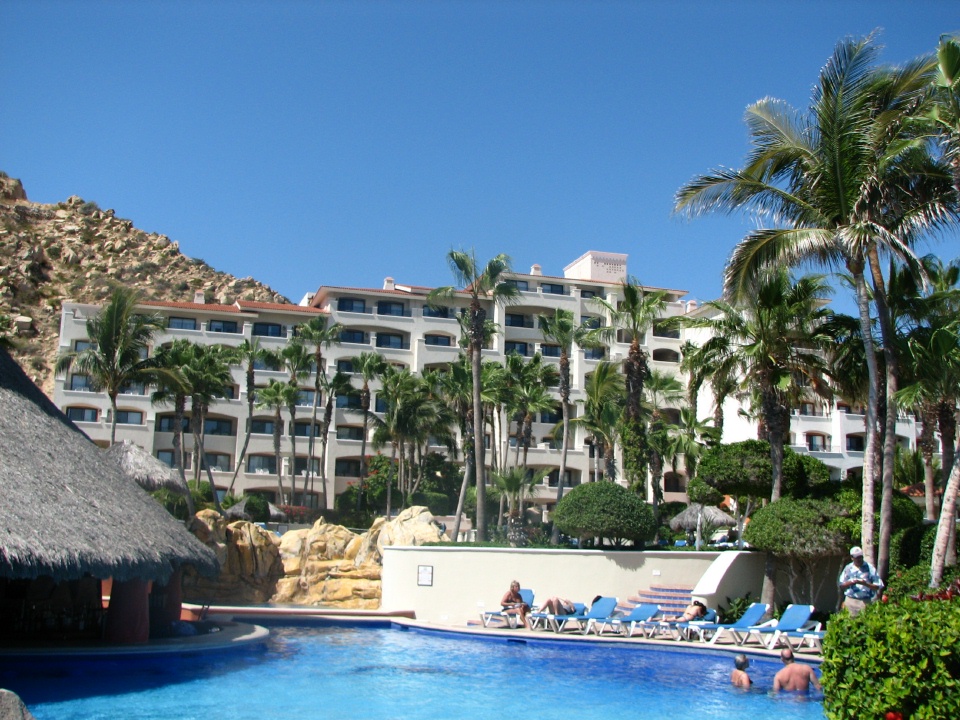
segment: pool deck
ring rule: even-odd
[[[144,643],[120,646],[97,644],[80,645],[0,646],[0,661],[24,657],[82,657],[143,656],[210,652],[241,649],[263,643],[269,638],[269,630],[256,623],[276,624],[285,621],[379,625],[392,624],[408,629],[513,642],[552,643],[574,643],[581,642],[622,646],[646,646],[672,650],[726,654],[741,653],[758,657],[779,658],[779,650],[770,650],[758,645],[741,646],[729,641],[715,644],[615,635],[584,635],[579,632],[555,633],[549,630],[528,630],[524,628],[484,627],[480,624],[463,626],[438,625],[416,621],[413,611],[387,612],[376,610],[362,610],[267,604],[252,606],[215,605],[202,609],[206,617],[220,626],[220,631],[192,636],[157,639]],[[820,654],[795,650],[798,659],[811,664],[820,664]],[[200,606],[184,606],[199,613]]]

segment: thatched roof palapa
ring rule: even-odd
[[[128,440],[124,440],[113,445],[104,451],[109,460],[117,464],[125,476],[135,482],[149,492],[164,488],[180,494],[186,494],[190,491],[177,472],[164,464],[159,460],[151,455],[138,445]]]
[[[732,526],[736,525],[736,519],[714,506],[701,506],[695,503],[689,505],[686,509],[670,520],[670,528],[675,532],[681,530],[696,530],[698,514],[702,508],[701,526],[709,525],[715,527]]]
[[[250,496],[246,496],[235,504],[225,510],[225,516],[230,519],[251,519],[249,515],[246,511],[246,506]],[[285,513],[272,503],[268,502],[269,519],[272,521],[285,521],[287,517]]]
[[[129,480],[28,378],[6,351],[0,348],[0,542],[0,576],[12,578],[52,577],[57,582],[81,578],[86,574],[123,581],[135,578],[166,581],[176,567],[190,563],[203,573],[217,573],[215,555],[141,488]]]

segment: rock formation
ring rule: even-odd
[[[0,720],[35,720],[34,716],[31,714],[17,694],[8,690],[0,689]]]
[[[192,529],[199,539],[216,551],[222,567],[219,578],[212,582],[188,572],[183,575],[184,600],[205,603],[260,603],[265,601],[355,609],[376,609],[380,605],[382,557],[383,547],[391,545],[416,545],[446,541],[427,508],[416,506],[407,509],[390,522],[379,517],[368,532],[358,535],[341,526],[328,523],[321,518],[311,528],[289,531],[280,538],[254,524],[244,521],[228,522],[211,509],[198,513]]]
[[[239,279],[182,254],[177,243],[164,236],[135,229],[132,221],[116,217],[113,210],[101,210],[95,203],[73,196],[55,205],[29,202],[21,182],[0,173],[0,334],[10,334],[17,344],[13,352],[28,374],[50,396],[54,387],[52,371],[57,353],[61,303],[65,300],[95,303],[103,302],[117,283],[139,290],[145,300],[191,301],[198,290],[203,290],[209,301],[230,302],[240,299],[268,302],[288,302],[284,297],[251,278]]]

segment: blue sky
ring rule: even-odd
[[[541,2],[293,2],[195,1],[131,2],[4,0],[0,8],[0,170],[22,179],[31,201],[54,203],[76,194],[179,242],[183,252],[240,277],[252,275],[294,300],[324,284],[379,287],[386,275],[408,284],[443,285],[452,282],[444,257],[451,248],[474,248],[480,260],[506,251],[520,272],[539,262],[545,274],[562,275],[562,267],[589,249],[629,253],[629,272],[645,284],[684,289],[703,301],[719,294],[722,268],[732,245],[752,226],[748,219],[715,217],[687,220],[671,215],[673,195],[681,183],[716,166],[738,166],[747,151],[743,109],[765,95],[805,108],[818,72],[840,39],[879,30],[884,62],[897,63],[934,50],[941,34],[960,31],[960,12],[955,2],[816,2]],[[945,259],[958,256],[955,233],[934,247]]]

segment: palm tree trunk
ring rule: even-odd
[[[334,409],[333,410],[334,400],[333,393],[329,392],[325,405],[325,414],[321,434],[320,475],[321,485],[318,503],[321,509],[326,509],[327,501],[327,495],[326,491],[327,483],[326,463],[327,459],[328,440],[328,436],[333,417]]]
[[[389,522],[392,511],[392,489],[393,481],[388,473],[387,481],[386,506],[386,517]],[[397,444],[395,441],[391,443],[391,462],[390,467],[393,472],[397,467]],[[399,480],[400,473],[396,472]]]
[[[362,498],[364,490],[364,483],[366,475],[366,449],[370,399],[369,396],[369,390],[365,382],[364,389],[361,393],[361,408],[363,412],[363,431],[361,445],[360,474],[357,493],[356,510],[359,512],[362,506]]]
[[[472,356],[472,377],[474,449],[475,477],[477,496],[476,524],[477,538],[481,542],[486,539],[485,527],[486,523],[486,485],[484,457],[485,453],[483,431],[483,409],[481,387],[482,335],[472,338],[471,346]],[[482,333],[482,322],[479,331]]]
[[[235,482],[242,467],[251,437],[252,419],[254,408],[256,387],[255,389],[255,370],[252,359],[248,364],[246,372],[247,410],[245,429],[245,439],[237,459],[235,468],[229,485],[227,491],[227,495],[232,494]]]
[[[117,393],[110,393],[109,398],[111,406],[111,428],[110,441],[111,447],[116,441],[117,409]]]
[[[922,430],[917,442],[923,459],[924,475],[925,519],[930,522],[934,522],[937,518],[936,495],[936,481],[933,463],[933,457],[935,450],[936,407],[933,403],[924,402],[921,407],[921,414]]]
[[[467,421],[462,429],[462,434],[464,437],[465,458],[464,469],[464,474],[458,499],[458,503],[454,522],[452,538],[453,542],[459,542],[459,531],[464,508],[466,495],[470,480],[471,470],[474,466],[471,455],[472,440],[469,436],[470,433],[468,429],[472,427],[472,418],[468,417]],[[468,411],[468,414],[473,411]]]
[[[174,422],[173,445],[175,467],[180,477],[187,489],[185,500],[187,505],[188,523],[194,518],[196,511],[195,504],[186,479],[183,457],[183,422],[185,415],[185,395],[177,394],[174,399]]]
[[[273,432],[273,437],[275,460],[275,469],[278,485],[278,504],[285,504],[284,491],[282,481],[281,442],[281,436],[282,420],[279,405],[275,412],[275,416]]]
[[[948,563],[948,550],[950,538],[954,531],[956,523],[957,501],[958,491],[960,491],[960,463],[954,462],[951,467],[948,480],[944,491],[939,523],[934,545],[931,567],[931,576],[930,587],[938,587],[942,581],[945,567]]]
[[[569,438],[569,404],[568,399],[564,398],[561,402],[562,412],[562,438],[561,457],[557,489],[557,505],[562,500],[565,481]],[[551,544],[556,546],[559,542],[560,536],[559,528],[554,524],[551,534]]]

